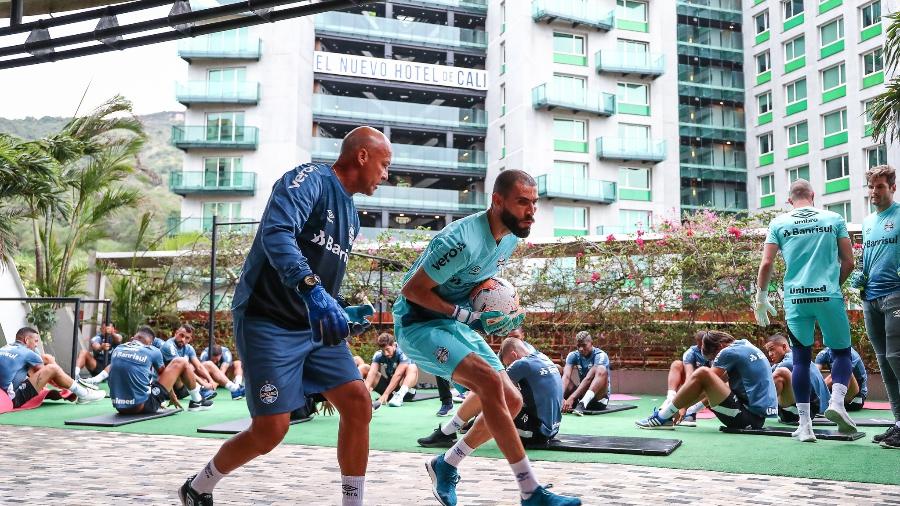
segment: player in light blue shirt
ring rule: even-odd
[[[900,310],[900,204],[893,201],[896,190],[896,174],[893,167],[886,165],[880,165],[869,169],[866,173],[870,203],[877,211],[864,219],[862,228],[863,248],[863,257],[861,273],[855,280],[854,286],[862,289],[864,317],[867,334],[876,356],[891,409],[896,424],[872,440],[890,448],[900,448],[900,322],[896,316]],[[834,365],[831,376],[835,378]]]
[[[512,255],[520,238],[528,237],[533,222],[538,198],[536,180],[524,171],[507,169],[495,179],[489,210],[470,215],[450,224],[435,236],[407,274],[401,292],[393,308],[396,336],[400,347],[422,369],[468,388],[481,400],[483,412],[469,431],[445,454],[426,463],[433,485],[433,492],[443,505],[456,505],[457,465],[482,442],[493,437],[517,477],[523,504],[581,504],[580,500],[552,494],[538,484],[512,419],[521,407],[521,396],[504,371],[503,365],[475,329],[491,334],[504,335],[521,324],[524,314],[514,316],[498,311],[481,312],[471,308],[468,298],[472,289],[498,273],[499,269]]]
[[[201,354],[199,359],[203,366],[217,385],[225,387],[231,394],[232,400],[238,400],[244,398],[245,394],[245,390],[242,384],[243,367],[240,360],[234,360],[233,356],[230,350],[226,347],[215,344],[213,347],[213,352],[210,357],[209,347],[205,348]]]
[[[501,344],[499,355],[507,370],[508,377],[519,387],[523,400],[523,406],[514,420],[520,436],[526,444],[543,444],[558,433],[562,415],[563,386],[558,367],[547,356],[535,350],[520,339],[508,336]]]
[[[845,403],[846,411],[858,411],[862,409],[868,394],[868,374],[864,363],[861,357],[857,351],[851,347],[851,354],[852,374]],[[824,375],[823,369],[829,369],[829,374],[823,378],[829,390],[832,386],[833,382],[830,372],[834,359],[834,355],[831,348],[826,347],[816,355],[814,362],[818,370]]]
[[[710,366],[710,362],[707,358],[703,356],[701,349],[704,331],[697,331],[694,335],[695,344],[689,347],[683,354],[681,360],[676,360],[671,363],[667,379],[667,394],[666,399],[671,402],[674,398],[678,390],[698,367],[706,367]],[[690,426],[696,426],[696,413],[703,409],[705,406],[701,401],[692,406],[687,409],[679,425]]]
[[[381,395],[373,404],[373,410],[385,403],[392,407],[400,407],[404,401],[410,401],[415,397],[416,391],[415,386],[418,380],[418,368],[398,346],[393,335],[385,331],[378,336],[376,342],[380,349],[374,353],[372,360],[365,379],[368,390]]]
[[[779,420],[786,423],[799,423],[799,415],[793,395],[792,382],[793,356],[787,338],[780,334],[775,334],[768,337],[765,344],[765,350],[768,355],[779,401]],[[810,381],[812,389],[811,404],[812,416],[824,413],[830,403],[830,392],[822,375],[818,368],[810,367]]]
[[[819,326],[826,346],[833,348],[836,358],[833,369],[834,386],[830,405],[825,411],[825,416],[838,425],[838,430],[843,433],[856,433],[856,426],[843,407],[851,375],[849,323],[844,302],[841,286],[853,270],[852,248],[843,217],[835,213],[813,207],[814,193],[808,181],[799,178],[791,184],[788,201],[794,209],[773,219],[770,224],[757,279],[758,289],[754,306],[757,322],[761,327],[769,324],[769,312],[774,316],[776,312],[768,300],[768,290],[777,253],[781,251],[785,264],[784,291],[784,309],[794,362],[792,376],[794,395],[800,417],[800,424],[794,438],[806,442],[815,441],[810,405],[811,388],[810,373],[815,325]]]
[[[599,348],[593,347],[591,334],[586,331],[579,331],[575,337],[576,349],[567,355],[562,378],[565,400],[562,407],[563,412],[571,412],[578,416],[584,415],[585,411],[604,410],[608,405],[611,385],[610,364],[608,355]]]
[[[695,370],[678,392],[672,401],[666,401],[648,417],[635,422],[638,427],[644,429],[672,429],[677,421],[676,416],[680,410],[688,408],[706,397],[708,404],[721,423],[730,428],[762,428],[766,418],[777,415],[777,395],[766,355],[746,340],[736,340],[729,334],[719,331],[705,331],[701,349],[706,358],[715,357],[711,367],[701,367]]]
[[[191,366],[189,373],[194,375],[194,382],[198,384],[201,389],[201,396],[205,399],[211,399],[215,397],[218,384],[212,378],[207,368],[201,363],[195,350],[191,344],[194,330],[192,325],[186,323],[179,326],[175,331],[173,337],[165,341],[160,348],[165,365],[169,363],[176,358],[185,358]],[[189,389],[179,379],[175,386],[175,393],[179,399],[189,396]]]

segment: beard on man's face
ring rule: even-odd
[[[529,226],[520,226],[520,219],[515,216],[504,208],[501,212],[501,222],[515,235],[520,238],[524,238],[529,236],[531,227]],[[527,216],[523,219],[529,220],[533,220],[533,216]]]

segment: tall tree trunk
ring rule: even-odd
[[[35,249],[35,279],[36,285],[41,286],[44,279],[45,267],[45,259],[42,250],[40,235],[37,219],[34,215],[34,210],[32,209],[32,220],[33,237]]]

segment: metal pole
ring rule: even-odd
[[[75,323],[73,327],[72,350],[70,368],[69,372],[72,377],[75,378],[75,371],[78,346],[78,338],[80,325],[81,321],[80,318],[81,300],[76,298],[74,309],[74,317]]]
[[[217,236],[217,214],[213,214],[212,219],[211,253],[210,266],[210,275],[209,312],[208,316],[209,332],[208,353],[211,358],[212,355],[212,349],[215,342],[215,306],[214,302],[215,292],[216,260]]]
[[[383,325],[384,300],[383,293],[383,271],[384,265],[383,261],[379,261],[379,290],[377,299],[379,306],[379,328]]]
[[[15,27],[22,24],[22,22],[24,11],[24,0],[12,0],[10,9],[10,27]]]

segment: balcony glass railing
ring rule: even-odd
[[[393,143],[392,148],[393,152],[391,168],[412,168],[426,172],[460,172],[483,176],[487,168],[487,160],[485,151],[400,144]],[[321,137],[313,137],[312,142],[312,159],[331,162],[335,161],[340,153],[341,139]]]
[[[485,130],[487,126],[487,117],[484,110],[422,104],[320,94],[314,94],[312,104],[314,118],[330,118],[397,125],[436,126],[434,127]]]
[[[537,176],[538,196],[552,198],[560,198],[609,204],[616,201],[616,183],[611,181],[565,177],[550,174]]]
[[[683,96],[722,101],[737,102],[742,103],[745,101],[743,88],[730,88],[714,85],[709,85],[686,82],[678,82],[679,95]]]
[[[256,172],[237,172],[223,173],[199,171],[170,172],[169,189],[174,193],[182,195],[194,193],[253,193],[256,188]]]
[[[487,207],[487,200],[485,194],[470,191],[466,192],[451,190],[424,188],[389,186],[383,185],[377,188],[373,196],[369,196],[358,194],[354,196],[354,202],[358,208],[369,209],[375,208],[382,209],[434,212],[472,213],[483,210]]]
[[[488,0],[400,0],[395,3],[402,4],[408,4],[424,6],[445,6],[455,9],[483,13],[487,11],[488,5]]]
[[[610,93],[593,92],[582,89],[580,90],[544,83],[532,89],[532,103],[534,108],[552,110],[556,108],[587,112],[603,116],[609,116],[615,113],[616,96]]]
[[[727,211],[741,211],[747,209],[747,195],[745,191],[726,189],[682,188],[681,193],[681,203],[682,207],[695,208],[709,208]]]
[[[409,43],[431,47],[440,47],[452,49],[487,50],[487,35],[485,31],[461,28],[411,21],[406,21],[366,15],[332,11],[315,15],[315,29],[318,34],[329,34],[363,39],[368,42]]]
[[[666,140],[660,140],[638,138],[626,139],[615,137],[598,137],[596,140],[596,150],[598,159],[628,160],[651,161],[662,161],[666,159]]]
[[[246,149],[255,150],[258,144],[258,128],[245,126],[229,126],[216,125],[212,126],[172,126],[172,141],[175,146],[182,149],[197,148]]]
[[[595,63],[597,72],[605,73],[640,74],[650,76],[658,76],[663,74],[665,69],[665,60],[664,55],[657,53],[645,53],[607,50],[605,51],[598,51],[595,55]]]
[[[219,34],[209,34],[180,40],[178,46],[178,53],[181,58],[188,60],[198,58],[223,59],[259,60],[261,52],[261,40],[257,37],[224,37]]]
[[[612,29],[614,20],[614,11],[600,12],[594,2],[583,0],[532,0],[532,20],[551,22],[557,20],[576,26],[583,25],[607,31]]]
[[[170,216],[167,220],[167,228],[169,235],[184,233],[210,233],[212,229],[212,218],[196,218],[190,217],[184,218],[177,216]],[[222,225],[216,227],[219,233],[227,232],[234,233],[251,233],[255,230],[256,225]],[[251,218],[225,217],[218,217],[218,222],[243,222],[258,221]]]
[[[746,170],[746,153],[742,150],[691,146],[682,145],[680,148],[680,164],[698,167],[717,168],[740,170]]]
[[[680,1],[677,2],[677,14],[683,16],[701,18],[730,23],[742,23],[742,14],[740,2],[736,0],[721,1],[719,0],[696,0]]]
[[[190,81],[176,83],[176,98],[181,104],[204,103],[247,104],[258,104],[260,87],[258,82],[228,82]]]

